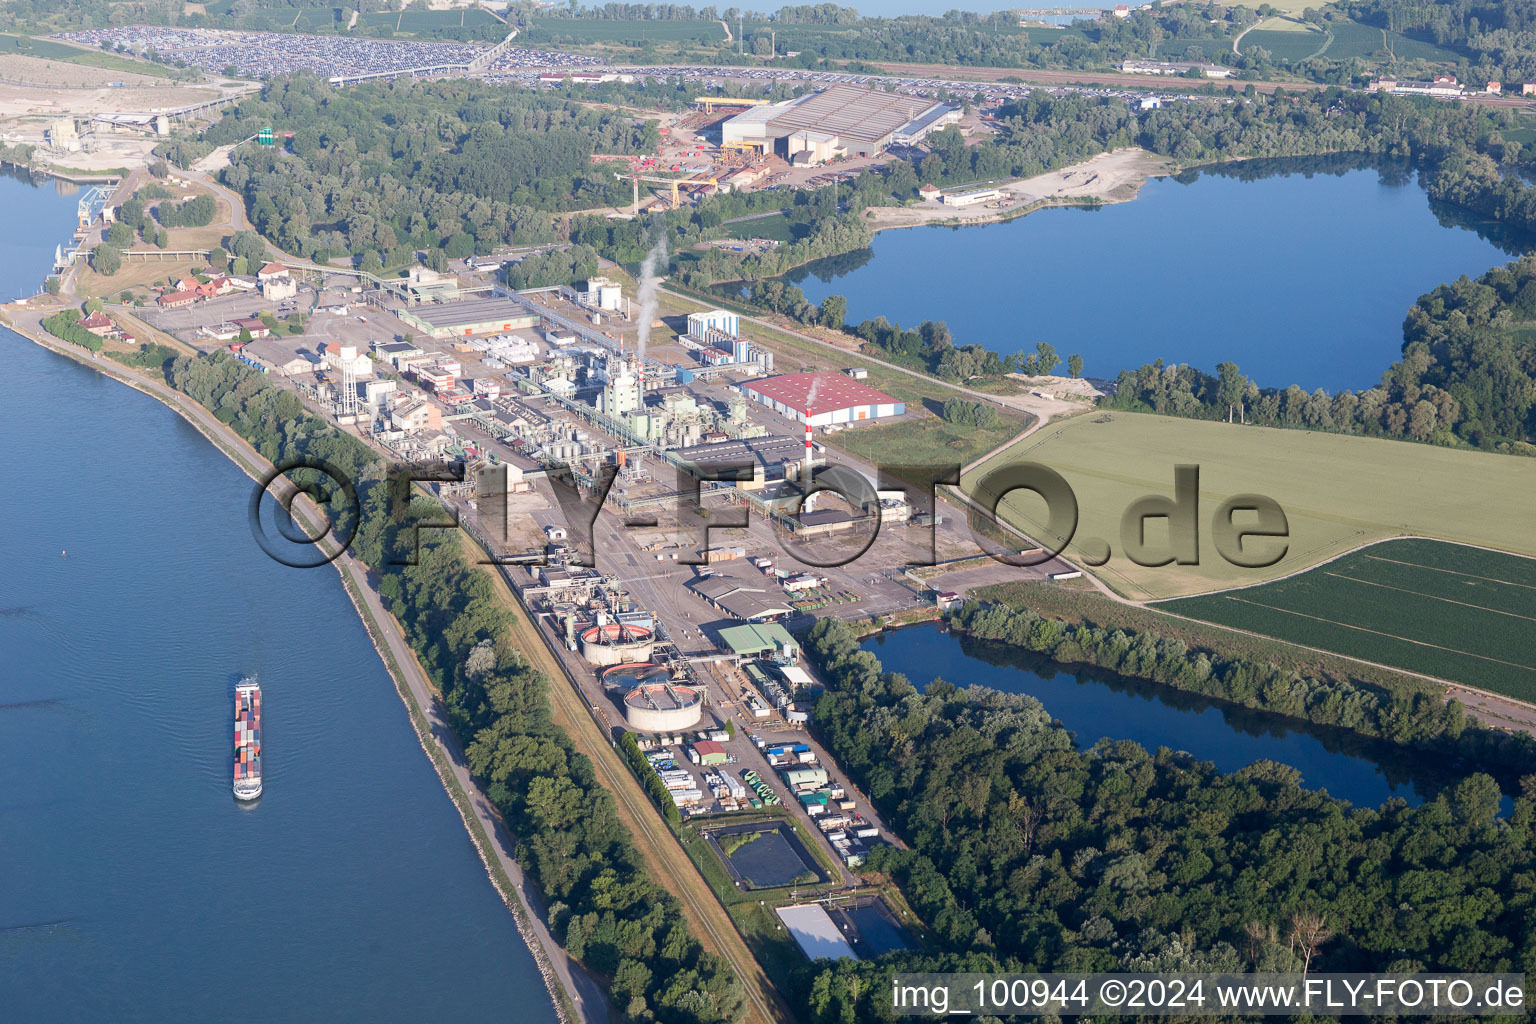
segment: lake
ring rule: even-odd
[[[1377,806],[1394,796],[1416,805],[1439,790],[1450,777],[1426,765],[1423,754],[1335,729],[1324,728],[1087,667],[1068,667],[1029,652],[951,632],[931,624],[877,634],[862,644],[890,671],[900,671],[921,688],[939,677],[957,686],[980,685],[1008,693],[1032,695],[1086,747],[1103,738],[1134,741],[1153,751],[1163,746],[1186,751],[1228,773],[1260,760],[1272,760],[1298,768],[1305,785],[1361,806]]]
[[[0,581],[0,865],[0,1007],[14,1021],[429,1020],[552,1022],[555,1012],[534,963],[408,722],[407,714],[333,569],[287,569],[261,554],[244,514],[253,484],[192,427],[146,396],[0,328],[7,387],[0,409],[3,533]],[[0,178],[0,299],[32,292],[75,223],[75,198],[15,177]],[[264,795],[252,806],[231,797],[232,685],[244,673],[257,673],[264,688]]]
[[[957,345],[980,344],[1006,355],[1048,341],[1063,358],[1080,352],[1087,376],[1109,377],[1160,358],[1210,371],[1230,358],[1262,386],[1361,390],[1375,385],[1401,352],[1403,318],[1419,295],[1464,274],[1474,276],[1508,261],[1530,240],[1501,234],[1429,199],[1412,174],[1396,164],[1372,167],[1353,157],[1317,160],[1253,161],[1148,182],[1135,201],[1095,209],[1051,208],[999,224],[888,230],[878,233],[870,250],[809,265],[788,276],[815,303],[832,293],[847,296],[851,323],[882,315],[909,328],[926,319],[947,321]]]

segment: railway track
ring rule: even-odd
[[[767,1024],[793,1024],[794,1017],[748,948],[723,907],[694,868],[678,840],[659,819],[654,808],[605,735],[562,660],[550,649],[548,639],[535,623],[503,569],[496,570],[497,581],[505,585],[518,613],[509,629],[523,654],[551,678],[551,699],[569,723],[567,731],[575,746],[593,762],[600,780],[621,805],[621,813],[633,822],[636,838],[661,876],[662,884],[679,898],[689,912],[688,918],[702,930],[706,944],[726,960],[738,977],[751,1011],[747,1020]]]

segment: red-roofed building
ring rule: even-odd
[[[727,764],[729,760],[726,750],[720,743],[709,740],[699,740],[692,743],[692,748],[699,764],[709,766]]]
[[[196,292],[182,290],[161,295],[156,300],[158,305],[163,309],[185,308],[194,304],[199,300]]]
[[[257,340],[269,337],[271,332],[267,324],[257,317],[235,319],[232,324],[249,332],[252,339]]]
[[[289,272],[287,268],[277,263],[268,263],[259,270],[257,276],[259,282],[265,282],[273,278],[283,276],[287,276]]]
[[[738,386],[748,397],[797,421],[815,426],[849,423],[903,415],[905,411],[904,403],[842,374],[826,372],[789,374],[744,382]]]
[[[113,323],[104,313],[97,311],[82,319],[79,325],[98,337],[104,337],[115,333],[116,329]]]

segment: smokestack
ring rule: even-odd
[[[811,420],[811,410],[807,408],[806,413],[804,463],[803,468],[803,478],[806,483],[810,481],[812,470],[813,442],[813,430]]]

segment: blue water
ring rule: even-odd
[[[1433,208],[1411,175],[1356,167],[1343,173],[1277,173],[1254,180],[1202,172],[1188,181],[1150,180],[1135,201],[1092,210],[1050,209],[997,225],[889,230],[875,236],[871,257],[846,274],[837,271],[860,260],[826,261],[790,275],[813,302],[833,293],[847,296],[851,322],[882,315],[911,328],[924,319],[947,321],[958,345],[981,344],[1004,355],[1049,341],[1063,358],[1080,352],[1088,375],[1106,377],[1160,358],[1210,371],[1230,358],[1262,386],[1338,389],[1372,388],[1401,353],[1403,319],[1416,298],[1440,284],[1508,262],[1518,245],[1457,223],[1453,211]],[[1245,165],[1250,174],[1295,167],[1295,161]]]
[[[1386,743],[1368,741],[1339,730],[1317,728],[1289,719],[1216,702],[1158,685],[1128,680],[1097,670],[1069,668],[999,643],[979,641],[927,625],[875,635],[862,646],[879,657],[887,671],[900,671],[921,688],[939,677],[957,686],[980,685],[1008,693],[1032,695],[1086,747],[1103,738],[1135,741],[1152,751],[1164,746],[1186,751],[1228,773],[1260,760],[1273,760],[1299,769],[1304,784],[1360,806],[1375,806],[1394,796],[1416,805],[1442,787],[1448,778],[1425,764],[1423,757]]]
[[[551,1003],[528,952],[409,725],[406,712],[332,569],[287,569],[265,558],[251,538],[243,513],[252,483],[192,428],[154,400],[0,329],[6,388],[0,403],[0,512],[0,657],[0,1018],[13,1021],[554,1021]],[[74,223],[74,200],[11,178],[0,178],[0,299],[31,292]],[[230,793],[232,685],[240,673],[258,673],[264,688],[264,796],[252,807],[237,806]]]

